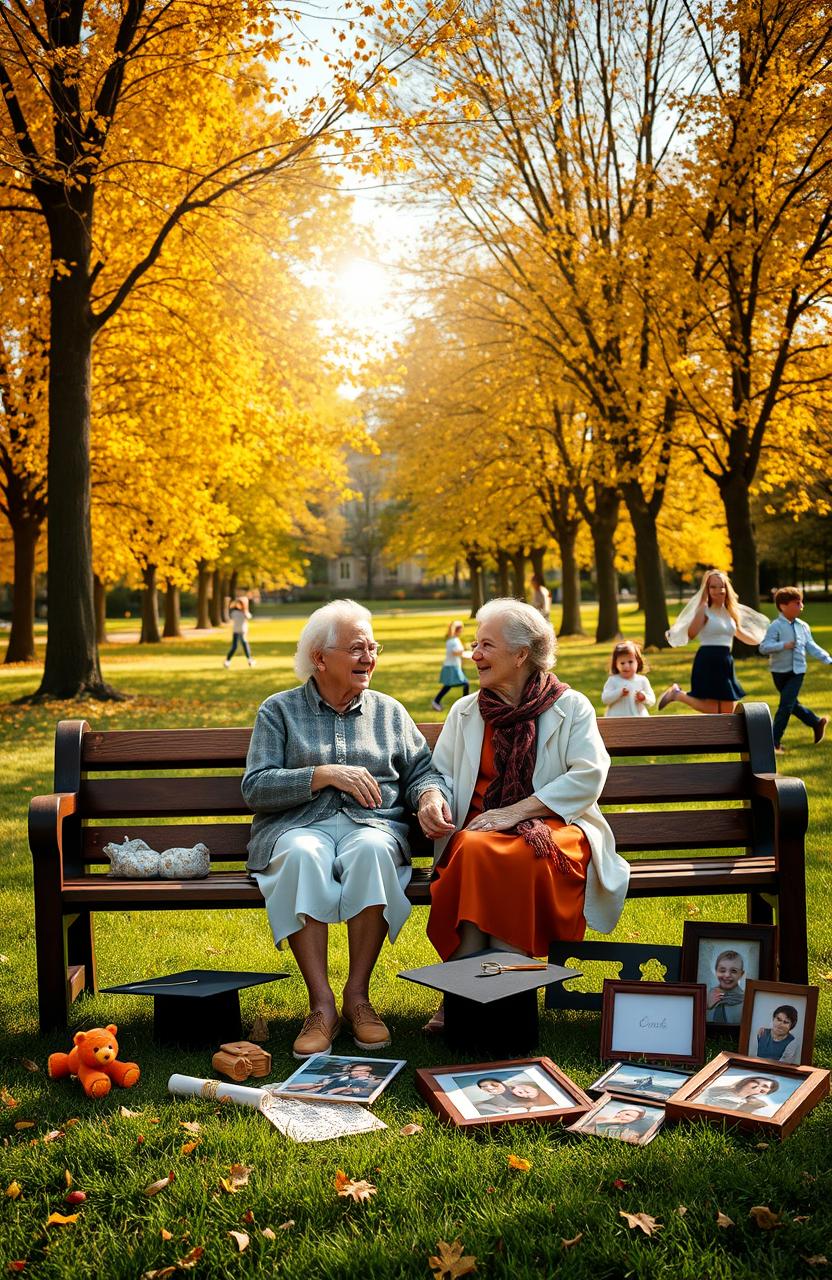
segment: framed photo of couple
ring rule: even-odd
[[[440,1119],[457,1127],[488,1126],[530,1120],[540,1123],[559,1122],[570,1123],[592,1107],[593,1101],[549,1059],[545,1057],[459,1065],[416,1070],[416,1088]]]
[[[702,1119],[712,1123],[750,1130],[761,1130],[778,1138],[784,1138],[796,1128],[802,1118],[829,1093],[829,1071],[813,1067],[769,1062],[762,1064],[760,1059],[737,1054],[721,1053],[697,1073],[668,1100],[665,1112],[670,1120]]]

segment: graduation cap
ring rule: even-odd
[[[495,950],[484,950],[464,958],[401,972],[398,976],[443,992],[445,1016],[444,1037],[449,1046],[465,1050],[488,1050],[500,1056],[522,1054],[537,1044],[539,1037],[537,989],[580,975],[579,971],[531,959],[526,955]]]
[[[220,1041],[240,1040],[242,1034],[239,995],[240,989],[288,977],[286,972],[272,973],[205,970],[193,969],[169,975],[100,989],[109,993],[152,996],[154,1000],[154,1039],[158,1042],[200,1047]]]

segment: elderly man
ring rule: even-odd
[[[374,641],[369,611],[352,601],[342,599],[313,612],[300,636],[294,668],[303,685],[269,697],[258,710],[242,785],[243,798],[254,812],[248,866],[261,887],[275,941],[287,938],[308,989],[310,1010],[292,1049],[298,1059],[329,1050],[342,1025],[327,971],[328,925],[347,921],[350,971],[343,993],[342,1015],[359,1048],[377,1050],[390,1044],[390,1033],[369,1001],[369,980],[387,933],[394,942],[411,909],[404,891],[409,880],[408,814],[416,810],[423,832],[432,840],[452,832],[447,785],[433,766],[428,746],[404,707],[392,698],[368,689],[381,647]]]

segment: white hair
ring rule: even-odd
[[[504,638],[511,651],[528,648],[530,665],[537,671],[546,671],[554,667],[556,654],[556,637],[552,626],[537,609],[522,601],[512,598],[497,598],[488,602],[479,609],[476,615],[476,623],[499,623]]]
[[[299,637],[294,659],[294,670],[299,679],[305,682],[316,670],[313,654],[335,645],[339,626],[343,623],[361,621],[372,623],[372,615],[365,607],[350,599],[339,599],[321,607],[313,612],[308,619]]]

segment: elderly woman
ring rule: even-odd
[[[613,929],[623,908],[629,876],[629,865],[616,853],[613,836],[597,805],[610,765],[589,700],[552,676],[556,641],[551,624],[529,605],[509,598],[487,603],[477,614],[477,639],[471,655],[479,674],[480,692],[461,699],[452,707],[434,749],[434,764],[453,788],[453,818],[457,832],[437,843],[438,877],[433,884],[428,936],[444,960],[460,958],[486,946],[544,956],[552,940],[580,941],[587,925],[604,933]],[[437,1030],[443,1025],[441,1010],[426,1029]]]
[[[261,888],[275,941],[287,938],[309,992],[310,1011],[292,1048],[296,1059],[329,1050],[342,1025],[327,973],[328,925],[347,921],[350,972],[343,992],[342,1014],[359,1048],[376,1050],[390,1044],[390,1033],[369,1001],[369,981],[385,937],[396,938],[411,909],[404,891],[409,880],[408,815],[416,810],[423,830],[431,839],[451,830],[445,782],[432,766],[428,746],[405,709],[391,697],[368,689],[381,647],[374,642],[369,611],[354,602],[343,599],[313,612],[299,638],[294,668],[303,685],[269,697],[258,710],[241,790],[254,815],[247,866]]]

